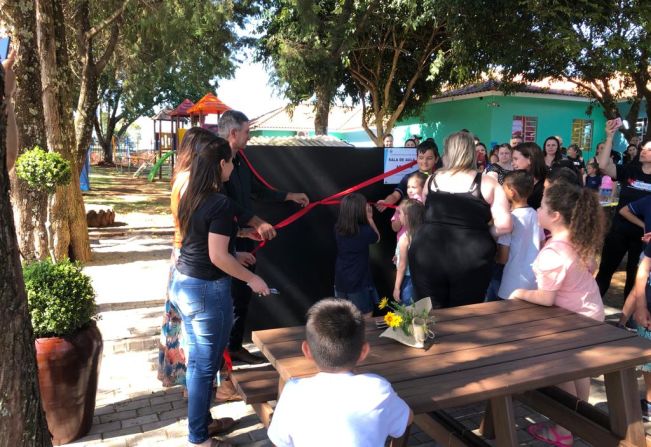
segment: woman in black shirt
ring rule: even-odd
[[[231,200],[222,193],[224,181],[228,180],[233,168],[231,148],[226,140],[215,136],[208,139],[202,139],[195,148],[187,187],[179,202],[178,218],[182,241],[181,251],[172,278],[170,298],[174,305],[180,310],[189,347],[186,377],[186,384],[188,392],[188,408],[189,444],[210,446],[212,442],[208,432],[208,426],[212,419],[210,412],[213,379],[219,367],[221,357],[228,341],[233,321],[233,309],[230,286],[232,277],[245,281],[254,292],[264,295],[269,294],[268,286],[261,278],[244,267],[256,261],[251,253],[235,253],[234,242],[237,232],[237,224]]]
[[[607,292],[613,275],[625,254],[627,254],[626,278],[624,292],[627,297],[634,285],[638,262],[643,248],[641,238],[643,234],[642,229],[623,218],[620,214],[616,212],[614,216],[610,230],[605,239],[598,273],[596,277],[602,296]],[[625,165],[615,165],[611,157],[612,144],[614,134],[617,130],[617,124],[614,119],[606,122],[607,138],[603,148],[597,156],[597,160],[602,172],[620,182],[621,188],[617,211],[623,207],[634,201],[651,194],[651,141],[647,140],[641,144],[639,154],[639,162],[632,162]]]

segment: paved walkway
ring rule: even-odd
[[[187,405],[180,388],[163,388],[156,377],[159,326],[161,322],[164,292],[171,242],[169,221],[162,217],[140,228],[128,227],[107,229],[92,232],[90,236],[95,260],[84,269],[92,278],[96,289],[101,318],[98,324],[105,340],[94,423],[89,436],[67,445],[74,446],[128,447],[133,446],[186,446],[187,424]],[[213,417],[229,416],[240,420],[238,428],[224,438],[239,446],[271,446],[265,431],[250,406],[238,402],[212,406]],[[518,429],[517,434],[522,446],[545,446],[546,444],[533,440],[525,430],[528,425],[545,419],[523,405],[516,403]],[[478,428],[484,405],[475,405],[451,410],[452,414],[471,430]],[[605,408],[605,395],[602,377],[593,379],[591,402]],[[410,438],[409,446],[437,446],[428,436],[415,429]],[[575,446],[587,446],[582,441],[576,440]]]

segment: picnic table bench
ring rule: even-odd
[[[279,375],[275,369],[271,366],[265,366],[234,370],[231,374],[231,379],[236,389],[246,404],[251,405],[265,427],[268,428],[270,423],[273,412],[273,408],[269,402],[277,400],[278,392]]]
[[[542,307],[516,299],[445,309],[435,310],[437,342],[426,350],[407,347],[387,338],[379,338],[380,331],[373,320],[366,321],[366,335],[371,347],[369,355],[356,369],[357,373],[372,372],[385,377],[413,410],[417,426],[436,441],[445,445],[476,445],[477,440],[459,430],[444,409],[486,401],[490,403],[492,421],[483,428],[494,427],[497,446],[518,446],[512,400],[519,397],[595,446],[646,446],[634,367],[651,360],[651,342],[628,332],[557,307]],[[253,341],[279,373],[279,394],[287,379],[314,375],[317,371],[315,365],[302,356],[300,346],[304,336],[304,326],[253,332]],[[604,374],[609,410],[608,417],[587,403],[579,403],[553,390],[537,391],[563,382]]]

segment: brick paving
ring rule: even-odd
[[[101,319],[98,323],[105,342],[93,427],[86,437],[67,445],[72,446],[129,447],[134,446],[186,446],[187,426],[187,405],[180,387],[164,388],[156,378],[158,331],[162,316],[163,295],[170,248],[170,237],[162,230],[150,235],[139,234],[136,238],[125,234],[91,238],[96,259],[85,269],[91,276],[97,290]],[[239,420],[238,427],[222,439],[241,446],[271,446],[264,429],[251,407],[239,402],[212,406],[213,417],[232,417]],[[526,431],[527,425],[546,419],[516,401],[517,433],[520,445],[536,447],[547,445],[531,438]],[[450,413],[470,430],[478,429],[483,412],[483,404],[451,409]],[[593,382],[591,402],[605,409],[605,394],[602,378],[594,378]],[[409,442],[409,446],[428,447],[438,445],[414,426]],[[583,447],[589,445],[575,439],[575,446]],[[126,256],[131,251],[136,251],[137,256]]]

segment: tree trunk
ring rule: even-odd
[[[43,92],[42,98],[48,146],[51,150],[59,153],[72,164],[72,180],[69,185],[57,188],[51,211],[55,245],[55,254],[58,259],[68,256],[76,260],[87,261],[91,258],[84,206],[79,183],[79,167],[76,142],[69,87],[71,83],[67,55],[63,11],[60,3],[56,1],[36,0],[37,35]]]
[[[328,123],[330,107],[333,97],[331,89],[324,85],[319,85],[316,89],[315,119],[314,122],[316,135],[328,135]]]
[[[630,108],[625,118],[629,124],[628,130],[622,127],[620,130],[623,134],[628,142],[631,142],[632,137],[636,136],[636,124],[639,113],[641,103],[641,99],[638,95],[638,97],[634,98]]]
[[[18,140],[19,154],[37,145],[46,148],[46,141],[41,93],[40,66],[38,56],[36,38],[36,22],[34,2],[27,2],[16,8],[16,2],[10,1],[4,5],[14,26],[12,45],[17,49],[17,58],[14,67],[17,80],[15,99],[16,118],[18,129]],[[43,217],[46,213],[47,197],[46,193],[30,191],[25,183],[12,174],[10,178],[15,221],[20,252],[25,260],[44,259],[47,255],[47,248]]]
[[[48,447],[52,445],[41,405],[36,364],[33,330],[27,307],[27,302],[21,268],[9,195],[9,180],[5,164],[0,165],[0,258],[4,260],[0,264],[0,306],[3,310],[0,314],[0,326],[5,334],[0,339],[0,350],[3,354],[4,366],[0,375],[0,404],[2,408],[2,415],[0,419],[0,447]],[[4,113],[0,113],[0,161],[5,159],[6,119]],[[0,109],[4,111],[4,91],[0,88]],[[0,85],[4,85],[3,72],[0,68]]]

